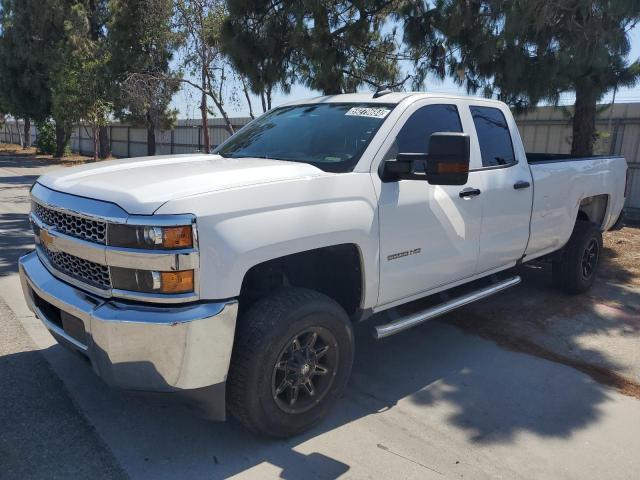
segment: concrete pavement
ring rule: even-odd
[[[0,355],[0,388],[13,388],[9,380],[16,368],[29,368],[30,355],[41,355],[58,378],[33,388],[44,395],[58,388],[71,399],[77,414],[99,438],[88,442],[96,458],[114,459],[113,473],[123,471],[132,478],[154,479],[239,477],[244,478],[555,478],[636,478],[640,467],[640,401],[604,386],[574,368],[499,347],[496,343],[465,332],[444,322],[433,322],[381,341],[371,339],[366,325],[357,326],[357,350],[353,377],[345,397],[324,423],[301,437],[285,441],[264,440],[250,435],[235,422],[213,423],[200,420],[175,407],[149,405],[146,400],[109,389],[93,373],[89,365],[54,343],[42,326],[26,311],[15,273],[15,258],[31,244],[26,220],[28,185],[46,168],[39,164],[27,165],[0,157],[0,296],[15,315],[0,310],[0,324],[6,332],[2,345],[11,345],[11,370]],[[65,429],[67,422],[48,411],[45,404],[35,402],[28,407],[36,419],[54,416],[53,429]],[[25,416],[24,424],[11,435],[22,445],[29,445],[18,437],[40,436]],[[31,461],[33,452],[14,450],[18,469]],[[104,471],[102,464],[86,462],[81,473]],[[27,344],[18,329],[5,327],[18,322],[33,343]],[[14,393],[0,395],[2,402],[11,406]],[[11,478],[3,468],[0,456],[0,478]]]

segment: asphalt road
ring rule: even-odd
[[[44,169],[38,162],[21,162],[0,157],[0,300],[10,308],[0,308],[0,478],[83,477],[117,477],[123,475],[144,479],[203,478],[347,478],[525,478],[636,479],[640,468],[640,401],[594,381],[591,377],[569,366],[505,349],[493,342],[437,321],[381,341],[372,340],[365,325],[357,328],[357,350],[353,378],[343,399],[325,422],[303,436],[285,441],[264,440],[250,435],[235,422],[217,423],[205,422],[175,407],[149,405],[146,400],[109,389],[94,375],[87,363],[55,344],[45,329],[26,311],[15,272],[15,258],[31,247],[25,214],[28,209],[27,188]]]

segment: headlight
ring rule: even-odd
[[[193,230],[191,225],[166,227],[118,224],[110,224],[108,230],[108,245],[113,246],[136,248],[155,249],[172,249],[193,248]]]
[[[194,270],[168,271],[154,271],[133,269],[116,267],[111,267],[111,276],[113,287],[117,289],[148,293],[155,293],[174,294],[194,292]]]

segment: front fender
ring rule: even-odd
[[[377,203],[369,173],[348,173],[251,186],[201,195],[169,202],[155,213],[189,212],[196,215],[201,266],[200,295],[201,299],[223,299],[236,297],[240,294],[243,278],[249,269],[263,262],[299,252],[340,244],[355,244],[361,253],[364,282],[364,308],[376,305],[378,292],[378,254],[379,244]]]

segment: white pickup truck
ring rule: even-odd
[[[162,156],[103,162],[60,170],[40,177],[31,190],[36,250],[20,259],[20,271],[27,303],[60,343],[84,354],[100,377],[112,386],[185,398],[211,419],[224,419],[227,409],[253,431],[282,438],[296,434],[319,422],[346,387],[354,355],[353,323],[375,316],[374,336],[385,337],[520,282],[512,267],[537,259],[552,262],[555,282],[568,293],[584,292],[593,282],[602,246],[601,232],[619,225],[625,194],[627,164],[622,157],[571,158],[560,155],[526,155],[512,115],[505,104],[485,99],[413,93],[384,93],[329,96],[286,104],[253,121],[210,154]],[[422,310],[409,309],[407,303],[430,296]],[[402,305],[395,315],[374,315]]]

